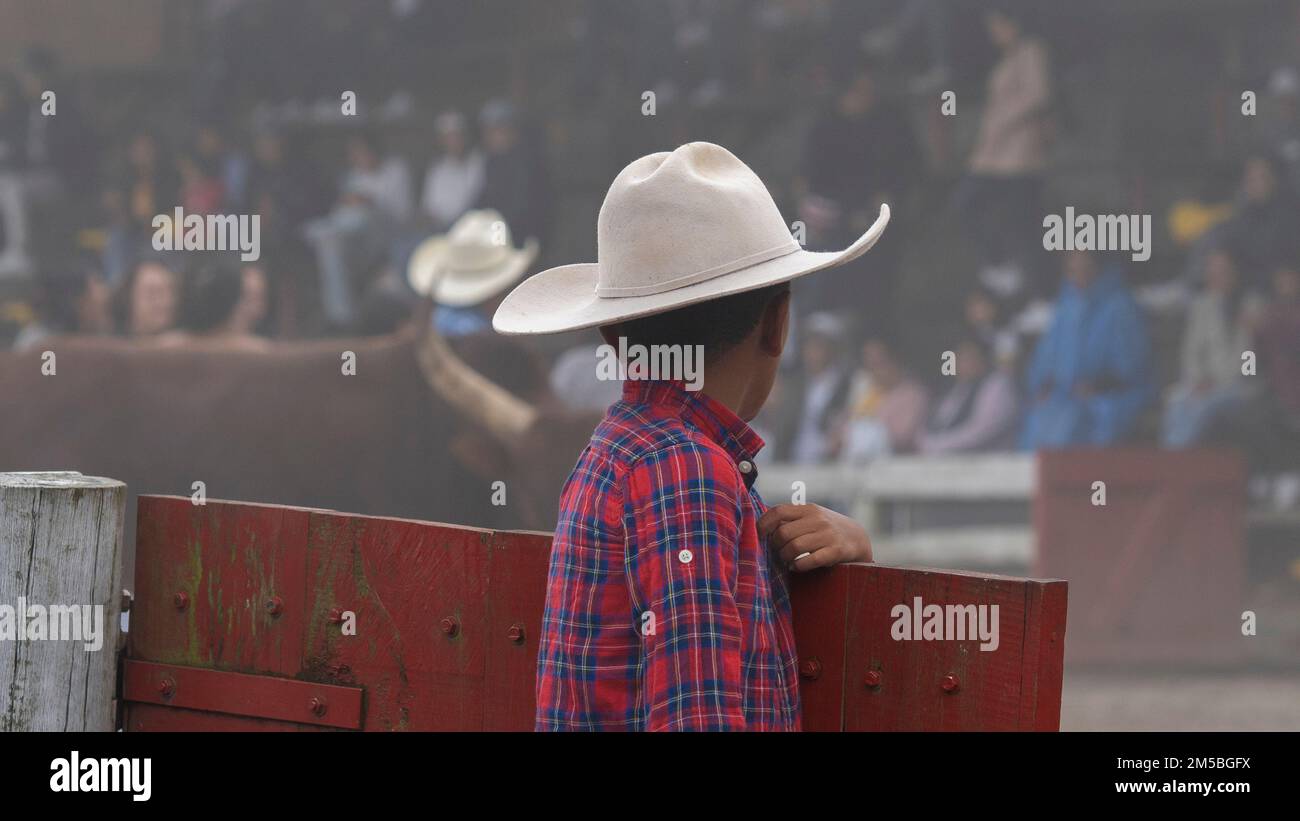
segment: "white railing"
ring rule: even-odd
[[[800,465],[785,463],[760,465],[758,489],[770,505],[789,500],[802,489],[804,501],[832,504],[862,522],[871,534],[877,561],[884,564],[918,564],[955,568],[1030,566],[1034,553],[1034,535],[1027,514],[1024,523],[913,528],[906,513],[908,503],[953,501],[1030,502],[1035,489],[1035,463],[1033,454],[1015,452],[945,456],[903,456],[879,460],[865,465]],[[886,534],[881,528],[881,506],[893,503],[902,515],[894,517],[902,526]]]

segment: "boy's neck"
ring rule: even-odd
[[[746,422],[750,421],[760,408],[765,397],[754,397],[755,382],[752,364],[738,357],[724,355],[714,362],[707,362],[704,369],[704,383],[700,391],[722,404]]]

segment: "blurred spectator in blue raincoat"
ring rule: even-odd
[[[1026,449],[1115,445],[1133,430],[1139,415],[1156,394],[1149,345],[1142,312],[1129,292],[1117,267],[1100,268],[1096,257],[1085,251],[1068,252],[1064,264],[1065,280],[1049,327],[1035,350],[1026,378],[1030,404],[1021,435],[1021,446]]]

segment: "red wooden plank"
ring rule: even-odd
[[[484,730],[532,731],[535,721],[535,688],[539,636],[543,617],[551,538],[549,534],[520,532],[497,532],[491,542],[490,579],[488,595],[487,662],[484,684]]]
[[[308,511],[271,505],[252,505],[210,500],[204,505],[195,505],[186,497],[141,496],[138,505],[138,553],[129,643],[131,656],[160,662],[294,676],[300,671],[304,614],[305,551]],[[276,601],[277,613],[267,606]]]
[[[1020,729],[1040,731],[1059,731],[1059,725],[1064,665],[1064,648],[1067,611],[1067,586],[1064,582],[1051,581],[1031,584],[1026,590],[1027,599],[1024,656],[1023,663],[1027,673],[1022,684]]]
[[[849,573],[828,569],[794,577],[791,586],[791,598],[794,615],[794,627],[801,671],[800,676],[801,723],[804,731],[841,731],[844,726],[844,688],[855,685],[846,679],[846,664]]]
[[[792,593],[801,665],[804,730],[988,730],[1057,729],[1059,720],[1066,584],[1062,582],[865,565],[850,565],[795,578]],[[998,605],[998,648],[981,651],[979,639],[897,641],[893,635],[895,605],[914,607],[917,597],[926,605]],[[951,692],[943,687],[948,675],[957,686]]]
[[[1026,588],[1034,582],[1025,579],[886,567],[868,567],[854,573],[850,594],[848,670],[845,698],[846,730],[1011,730],[1021,728],[1021,682],[1026,673],[1023,662]],[[893,634],[896,606],[904,605],[914,612],[919,598],[922,618],[928,606],[998,607],[997,649],[983,650],[978,636],[957,640],[897,640]],[[871,669],[880,675],[880,685],[870,688],[860,683]]]
[[[366,730],[527,730],[533,726],[536,653],[545,593],[549,540],[545,534],[495,532],[422,522],[268,506],[215,503],[196,509],[185,499],[144,497],[141,504],[140,574],[130,647],[133,658],[167,666],[280,673],[233,688],[245,693],[339,685],[366,696],[357,725]],[[854,564],[796,578],[792,588],[805,729],[1055,729],[1058,720],[1066,587],[1061,583]],[[128,728],[299,729],[297,696],[272,709],[277,694],[226,696],[226,702],[160,696],[133,673],[126,712]],[[978,640],[894,642],[892,607],[919,596],[925,604],[999,604],[999,649],[979,651]],[[235,606],[274,593],[281,595],[279,621],[263,611]],[[176,591],[190,593],[184,610],[175,608]],[[961,684],[951,693],[941,687],[948,674]],[[342,629],[354,617],[356,635]],[[198,669],[194,675],[226,675]]]
[[[366,730],[476,730],[482,728],[484,705],[482,684],[489,636],[486,606],[489,531],[397,519],[316,512],[311,517],[309,571],[311,598],[306,667],[331,680],[364,687],[368,694]],[[343,625],[332,620],[345,613],[355,614],[356,635],[344,635]]]
[[[128,702],[123,727],[128,732],[309,732],[338,731],[333,728],[317,725],[312,725],[185,709],[140,702]]]
[[[362,721],[362,689],[260,675],[252,675],[127,659],[123,663],[123,699],[132,702],[142,702],[187,709],[350,729],[359,729]]]

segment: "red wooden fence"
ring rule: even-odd
[[[542,614],[549,539],[545,534],[493,531],[309,509],[212,501],[196,507],[186,497],[140,497],[134,602],[123,679],[126,730],[529,730],[533,725],[536,642]],[[1066,583],[853,564],[799,579],[794,592],[806,730],[1058,729],[1065,622]],[[999,605],[998,649],[983,652],[978,638],[956,641],[894,641],[892,608],[919,598],[927,605]],[[349,614],[355,614],[356,635],[345,635]]]

